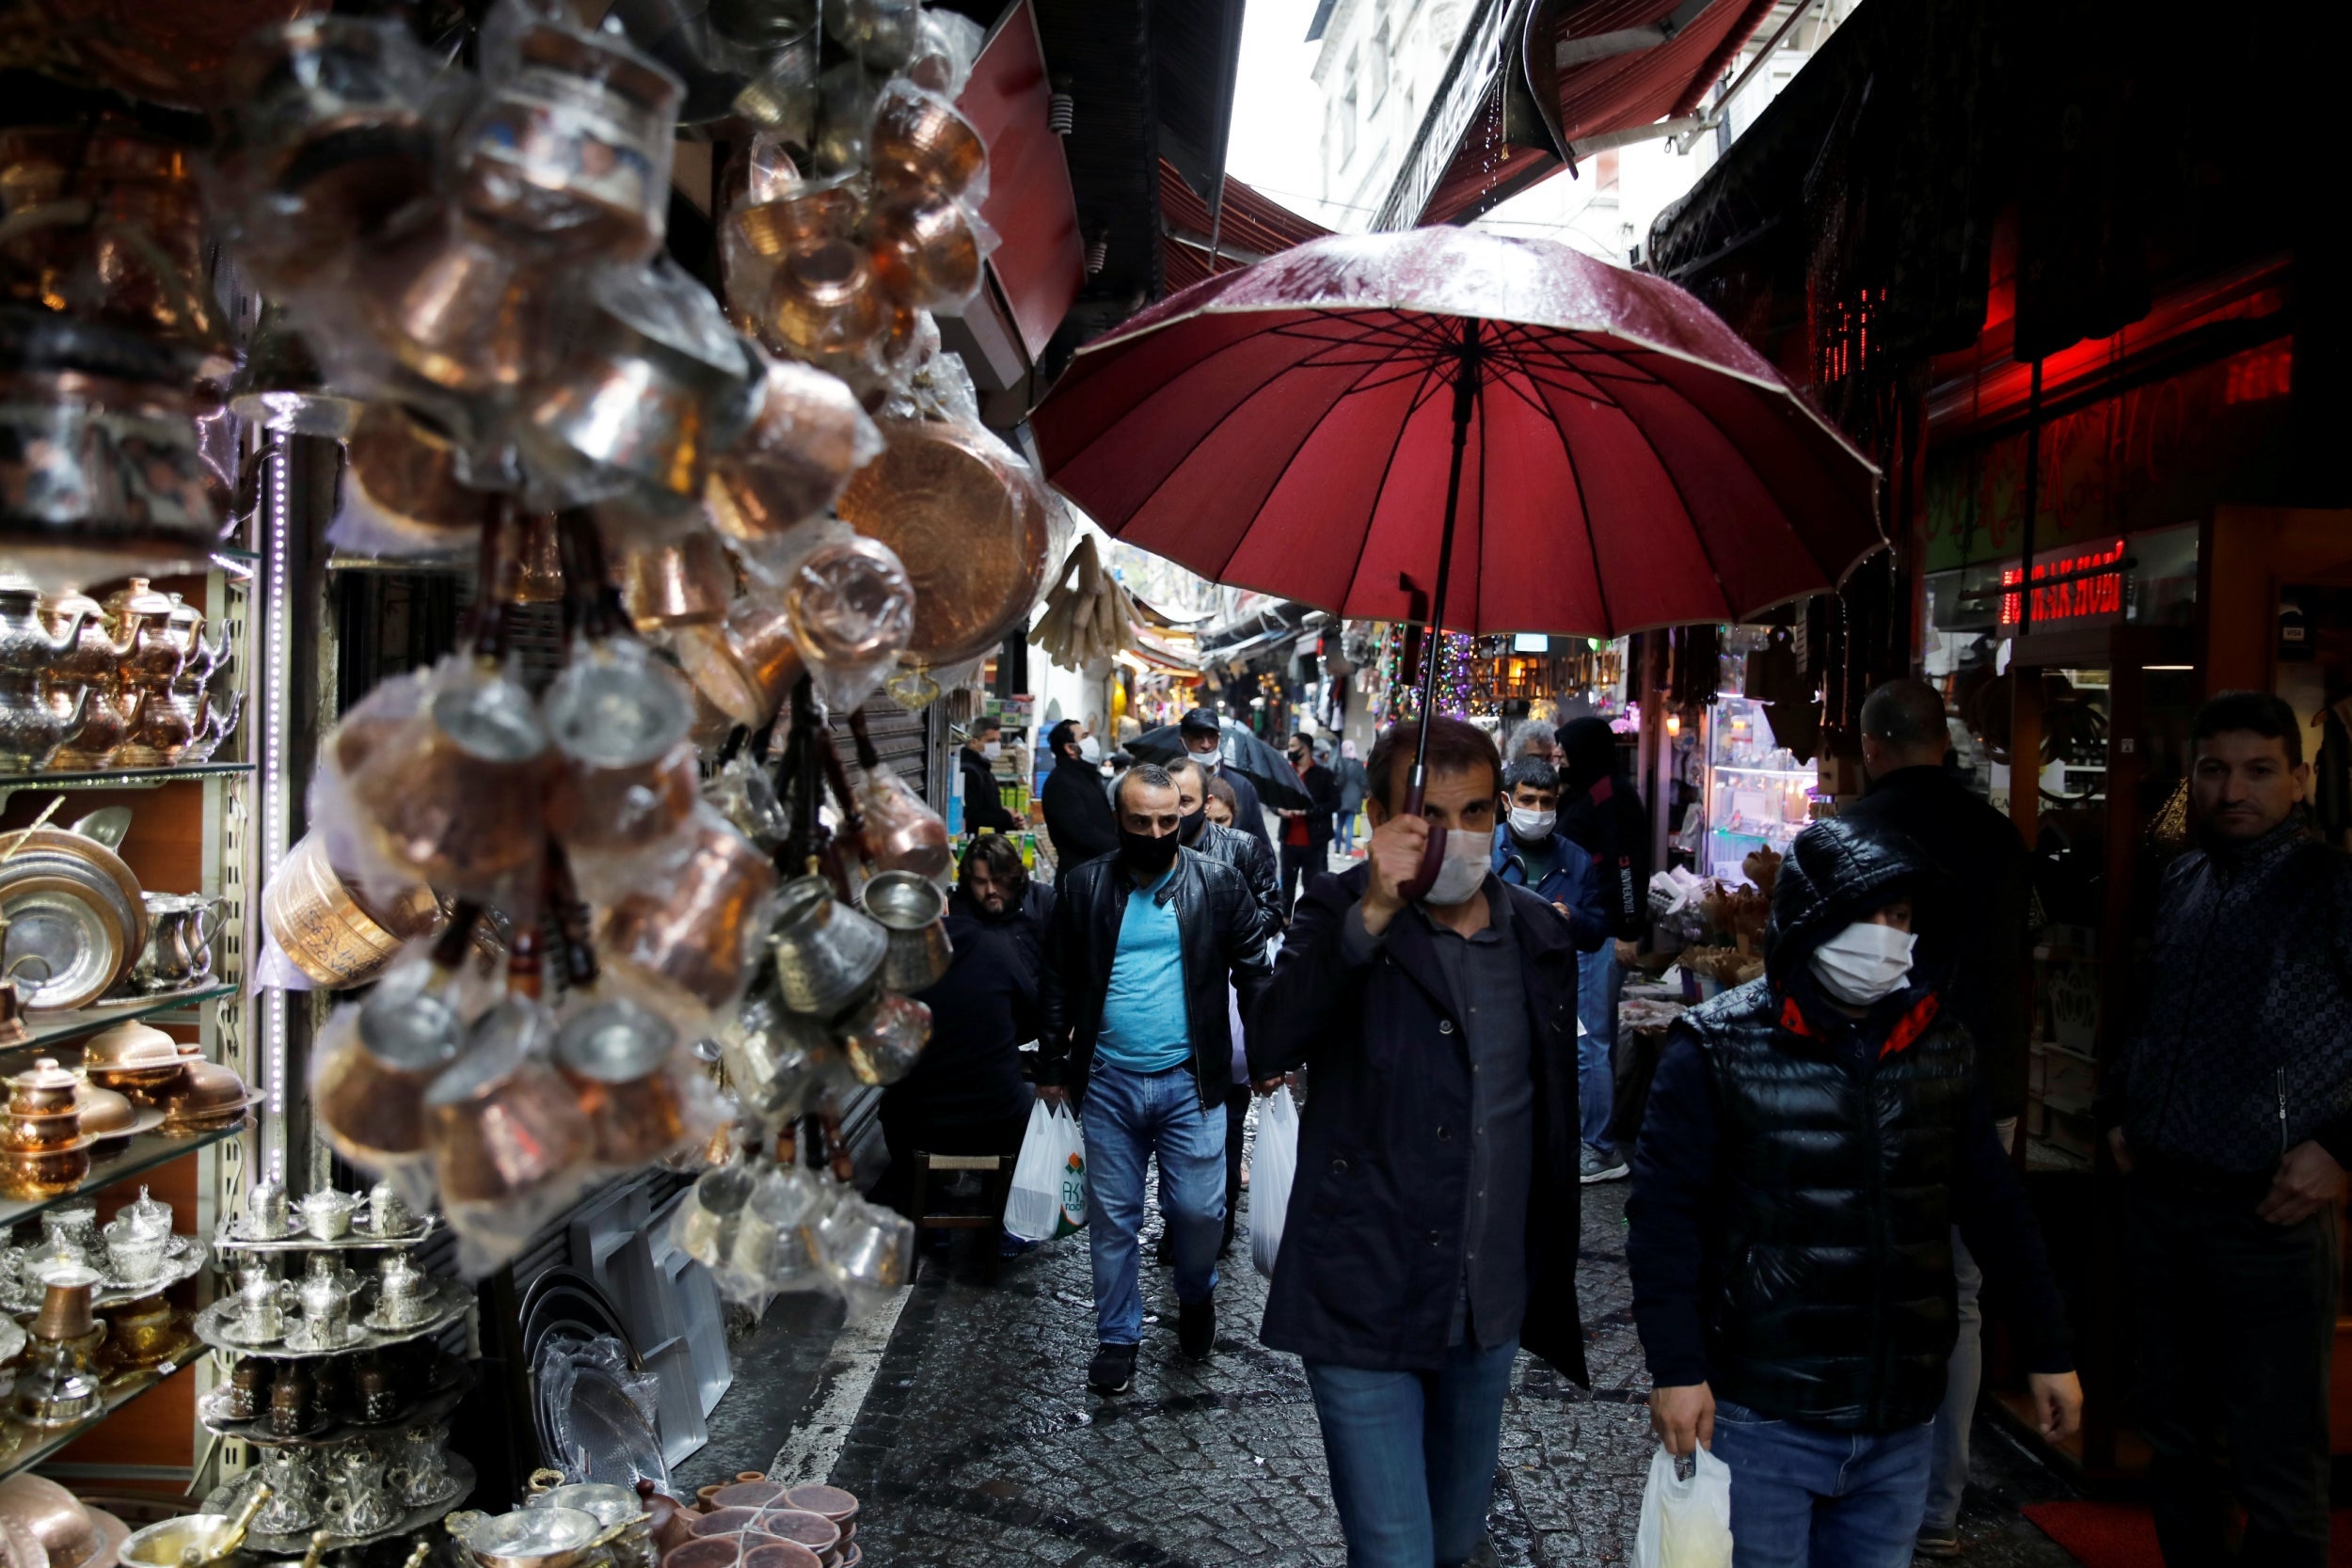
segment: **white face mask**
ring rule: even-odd
[[[1001,755],[1002,748],[1000,742],[993,739],[983,743],[979,749],[982,755],[992,761],[995,760]]]
[[[1867,1007],[1902,988],[1912,969],[1915,936],[1888,926],[1857,921],[1820,945],[1811,957],[1809,968],[1830,997],[1848,1006]]]
[[[1553,831],[1557,815],[1556,811],[1538,811],[1513,805],[1509,813],[1509,823],[1512,831],[1522,841],[1533,843],[1548,838]]]
[[[1437,908],[1462,905],[1479,891],[1489,868],[1492,851],[1492,836],[1451,831],[1447,834],[1445,856],[1436,879],[1422,901]]]

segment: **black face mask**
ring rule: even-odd
[[[1168,870],[1175,861],[1180,846],[1179,835],[1174,833],[1163,836],[1132,832],[1122,827],[1120,831],[1121,862],[1130,869],[1147,879],[1154,879]]]
[[[1306,753],[1294,752],[1287,754],[1294,768],[1303,766],[1306,760]]]
[[[1182,843],[1188,846],[1197,842],[1200,836],[1206,820],[1205,806],[1183,816],[1180,823],[1179,837]]]

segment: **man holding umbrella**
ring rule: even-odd
[[[1249,778],[1238,769],[1226,768],[1221,759],[1222,725],[1214,711],[1197,707],[1184,712],[1178,724],[1184,746],[1212,775],[1223,779],[1233,789],[1238,800],[1236,827],[1273,847],[1264,822],[1263,811],[1257,790]]]

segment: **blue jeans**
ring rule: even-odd
[[[1886,1433],[1849,1433],[1794,1422],[1773,1420],[1718,1398],[1711,1451],[1730,1468],[1734,1568],[1909,1568],[1923,1513],[1931,1455],[1931,1421]]]
[[[1596,952],[1579,955],[1578,1019],[1584,1031],[1578,1039],[1580,1129],[1584,1143],[1607,1151],[1607,1130],[1613,1108],[1613,1052],[1618,1002],[1623,983],[1623,970],[1616,960],[1613,941],[1605,941]]]
[[[1501,1420],[1518,1347],[1514,1342],[1485,1351],[1457,1344],[1437,1372],[1367,1370],[1309,1360],[1304,1366],[1317,1407],[1334,1498],[1346,1541],[1348,1568],[1447,1568],[1466,1562],[1482,1543],[1498,1459]]]
[[[1956,1291],[1957,1338],[1948,1363],[1946,1397],[1933,1420],[1931,1467],[1923,1525],[1947,1531],[1956,1527],[1968,1476],[1972,1423],[1982,1377],[1982,1275],[1955,1227],[1951,1235]]]
[[[1355,847],[1355,833],[1357,812],[1346,811],[1338,814],[1336,825],[1336,835],[1339,851],[1343,854],[1352,854]]]
[[[1082,1110],[1087,1163],[1089,1245],[1100,1342],[1139,1344],[1142,1325],[1137,1239],[1143,1213],[1146,1162],[1156,1152],[1160,1167],[1159,1203],[1169,1233],[1179,1301],[1192,1303],[1210,1298],[1216,1282],[1216,1261],[1224,1214],[1226,1109],[1222,1103],[1203,1108],[1190,1063],[1152,1075],[1132,1072],[1097,1061],[1090,1075]]]

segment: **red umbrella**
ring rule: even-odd
[[[1555,242],[1441,228],[1317,240],[1184,291],[1085,347],[1031,420],[1050,480],[1109,532],[1209,577],[1359,617],[1418,622],[1462,630],[1616,635],[1645,627],[1735,618],[1833,586],[1884,542],[1874,517],[1876,469],[1723,322],[1673,283],[1596,261]],[[1425,660],[1424,712],[1434,685],[1435,658]]]

